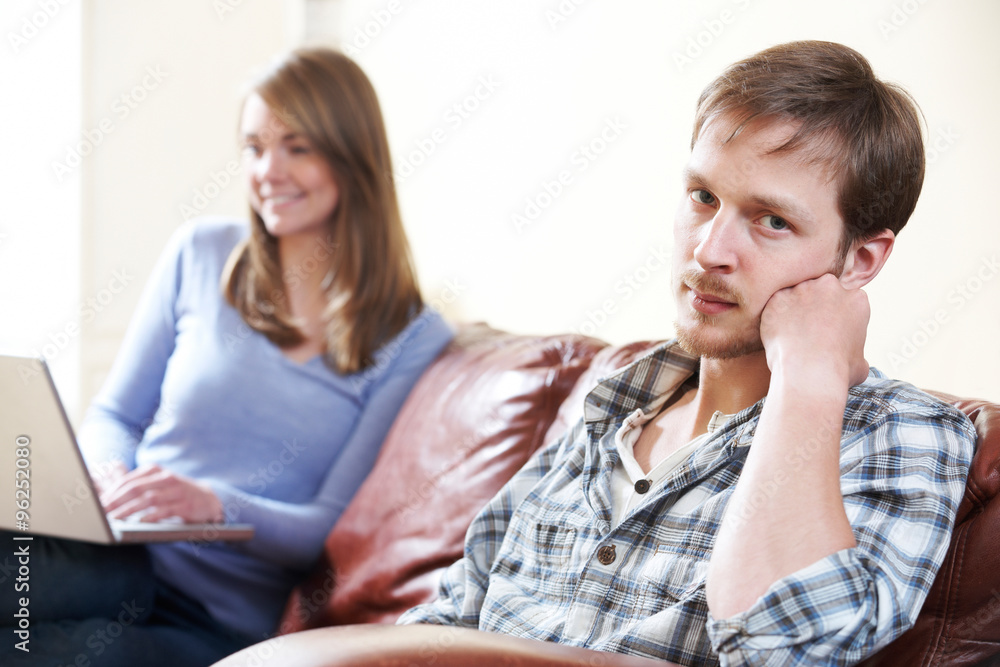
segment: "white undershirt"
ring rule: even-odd
[[[638,409],[628,416],[615,436],[615,443],[620,456],[619,462],[614,468],[611,481],[612,517],[612,528],[617,527],[623,518],[648,497],[657,486],[732,416],[716,411],[709,422],[708,432],[696,437],[672,453],[653,467],[648,474],[644,473],[634,456],[633,450],[644,426],[659,413],[659,405],[655,405],[647,414]],[[636,489],[636,483],[646,479],[649,483],[649,490],[641,494]]]

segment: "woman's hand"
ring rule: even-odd
[[[123,477],[128,473],[128,468],[120,461],[105,461],[95,466],[90,472],[93,484],[98,497],[102,496],[106,490],[113,488],[119,481]]]
[[[139,513],[139,520],[145,522],[155,522],[171,517],[178,517],[187,523],[221,523],[224,519],[222,503],[209,486],[154,465],[139,468],[120,477],[117,482],[102,493],[101,501],[109,517],[116,519],[123,519]]]

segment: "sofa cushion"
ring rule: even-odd
[[[480,325],[461,326],[454,340],[417,383],[390,430],[374,468],[327,539],[322,561],[307,581],[293,592],[280,632],[351,623],[392,623],[406,609],[436,597],[440,571],[461,557],[466,529],[477,512],[544,442],[558,410],[593,357],[606,343],[575,335],[537,337],[508,334]]]

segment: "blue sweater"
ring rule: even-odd
[[[319,356],[301,364],[292,361],[264,336],[249,328],[221,294],[220,277],[229,252],[249,233],[247,222],[203,218],[183,226],[172,238],[152,274],[103,388],[92,404],[78,435],[89,465],[120,458],[129,468],[152,463],[210,484],[224,505],[227,521],[253,523],[256,536],[250,543],[174,543],[150,547],[157,575],[200,602],[224,625],[258,638],[275,631],[290,589],[320,554],[325,538],[371,469],[391,423],[418,377],[452,337],[452,331],[437,313],[428,307],[376,354],[374,366],[348,377],[332,371]]]

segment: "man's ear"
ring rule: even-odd
[[[895,239],[894,233],[888,229],[884,229],[875,236],[863,242],[856,242],[845,258],[844,267],[839,278],[843,287],[850,289],[861,288],[871,281],[880,271],[891,253]]]

